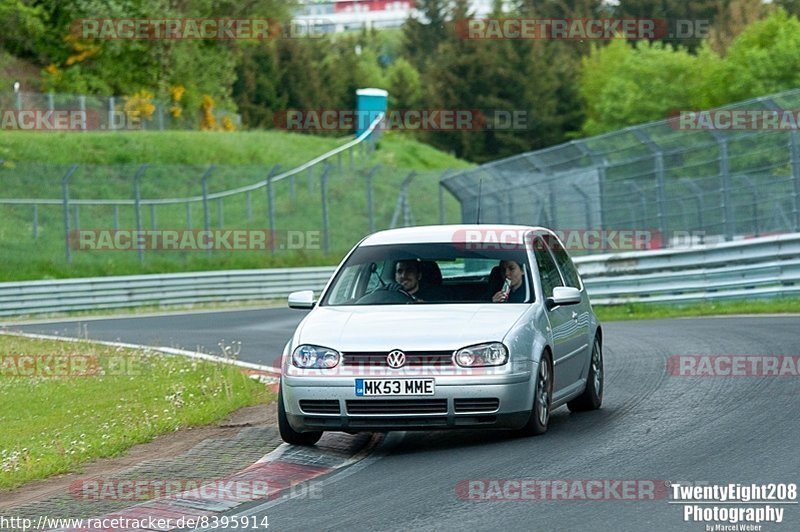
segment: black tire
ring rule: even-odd
[[[552,361],[548,353],[543,355],[537,371],[537,382],[532,405],[530,418],[526,424],[520,429],[517,432],[519,436],[528,437],[544,434],[547,430],[550,416],[552,398],[553,382],[553,368]]]
[[[586,387],[581,395],[566,404],[571,412],[581,412],[599,409],[602,405],[604,382],[603,360],[602,347],[600,340],[596,337],[593,344],[591,356],[589,374],[588,372]]]
[[[280,435],[284,442],[295,445],[308,446],[312,446],[318,442],[322,435],[322,431],[300,432],[295,431],[290,425],[287,417],[282,396],[282,392],[279,391],[278,402],[278,425]]]

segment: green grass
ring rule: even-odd
[[[616,321],[709,316],[717,316],[751,314],[791,314],[800,313],[800,298],[778,298],[780,299],[761,300],[726,301],[688,304],[684,305],[678,304],[669,305],[645,303],[634,303],[622,305],[594,306],[595,311],[601,321]]]
[[[418,172],[408,195],[415,224],[439,222],[438,179],[445,168],[465,168],[468,164],[396,132],[390,132],[385,134],[372,155],[357,155],[351,170],[348,156],[343,156],[341,172],[336,164],[328,178],[328,200],[332,253],[324,254],[320,246],[295,250],[214,252],[211,256],[201,251],[180,252],[174,251],[148,252],[142,265],[134,251],[74,251],[72,265],[65,261],[62,206],[56,205],[38,207],[39,239],[33,240],[33,210],[31,206],[0,205],[0,244],[3,249],[4,268],[0,269],[0,281],[225,269],[242,269],[336,264],[355,243],[369,232],[365,172],[380,165],[373,179],[373,200],[376,230],[389,227],[398,197],[400,183],[412,171]],[[0,133],[0,158],[7,161],[0,169],[0,196],[7,198],[61,198],[61,177],[73,162],[80,165],[70,179],[69,195],[73,199],[133,198],[133,177],[142,162],[150,163],[141,180],[141,198],[184,197],[202,195],[201,177],[211,164],[218,165],[207,182],[210,193],[250,184],[265,179],[268,169],[279,162],[284,169],[299,165],[346,140],[278,132],[205,133],[197,132],[36,133],[9,131]],[[274,184],[276,230],[311,232],[321,237],[322,223],[320,167],[313,171]],[[209,204],[209,227],[231,229],[268,229],[266,193],[262,188],[250,194],[250,217],[245,193],[222,200],[222,218],[216,201]],[[184,229],[188,227],[186,206],[182,204],[157,207],[154,226],[148,206],[141,210],[142,229]],[[113,229],[114,211],[111,206],[81,206],[77,216],[80,229]],[[136,229],[135,212],[132,206],[119,207],[119,228]],[[189,214],[194,229],[203,228],[205,214],[200,202],[191,204]],[[446,193],[445,221],[460,221],[459,204]],[[75,210],[71,211],[71,228],[76,228]]]
[[[146,162],[160,164],[208,164],[212,163],[233,165],[272,164],[298,165],[343,143],[336,138],[285,132],[265,131],[217,132],[183,131],[77,132],[51,132],[1,131],[0,136],[0,158],[10,161],[30,161],[65,164],[138,164]]]
[[[95,344],[51,341],[0,335],[0,481],[0,489],[10,489],[32,480],[79,469],[81,464],[96,458],[115,456],[136,444],[150,441],[157,435],[217,421],[238,408],[273,400],[274,396],[265,386],[247,377],[237,367],[156,354],[152,352],[120,349]],[[47,370],[43,364],[30,375],[18,355],[41,357],[55,356]]]

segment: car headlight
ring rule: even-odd
[[[454,359],[458,366],[465,367],[499,366],[505,364],[508,360],[508,351],[503,343],[496,342],[481,344],[462,348],[455,353]]]
[[[340,353],[332,349],[314,345],[300,345],[294,351],[292,355],[292,364],[296,367],[306,369],[329,369],[334,367],[339,363],[340,357]]]

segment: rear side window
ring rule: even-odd
[[[552,252],[568,286],[581,289],[580,278],[577,269],[568,254],[559,241],[559,240],[551,235],[549,235],[544,238]]]
[[[563,286],[562,280],[557,267],[551,255],[548,251],[541,238],[537,237],[534,242],[534,253],[538,267],[544,293],[544,297],[551,297],[553,294],[553,288],[557,286]]]

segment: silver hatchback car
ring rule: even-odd
[[[284,349],[278,405],[279,429],[283,440],[291,444],[314,445],[325,431],[368,431],[506,428],[527,436],[546,432],[551,411],[565,403],[573,412],[600,408],[603,395],[602,330],[574,264],[557,236],[546,228],[505,225],[445,225],[380,231],[365,238],[348,253],[316,302],[310,289],[290,294],[289,307],[310,310]]]

